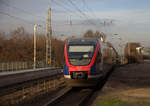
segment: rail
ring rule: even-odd
[[[89,103],[88,102],[92,96],[95,92],[95,91],[94,89],[80,88],[76,89],[78,88],[71,88],[67,90],[67,91],[53,99],[46,103],[44,106],[61,106],[59,105],[64,106],[71,106],[69,105],[76,106],[85,106]]]

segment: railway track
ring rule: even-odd
[[[86,89],[82,88],[71,88],[67,90],[67,91],[53,99],[44,105],[45,106],[71,106],[69,105],[74,106],[83,106],[84,103],[84,106],[85,106],[89,103],[87,102],[94,93],[94,90],[93,89],[89,89],[85,88]]]

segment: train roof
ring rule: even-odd
[[[68,40],[68,44],[96,44],[98,41],[98,39],[94,38],[76,38]]]

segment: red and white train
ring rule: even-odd
[[[65,57],[64,72],[64,76],[66,80],[68,85],[71,86],[77,87],[82,86],[86,87],[85,86],[89,87],[92,86],[96,86],[102,77],[104,77],[116,62],[116,58],[117,54],[116,53],[112,47],[106,43],[101,43],[98,39],[92,38],[77,38],[75,39],[71,39],[66,41],[64,52],[65,50]]]

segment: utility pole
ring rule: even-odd
[[[34,60],[33,69],[36,69],[36,35],[37,25],[35,23],[34,28]]]
[[[47,24],[46,31],[47,29],[46,43],[46,66],[50,66],[52,63],[51,49],[51,40],[52,34],[51,21],[51,8],[48,8],[47,11]]]
[[[41,25],[34,24],[34,60],[33,69],[36,69],[36,47],[37,43],[36,40],[37,42],[36,38],[37,30],[37,26],[41,27]]]

